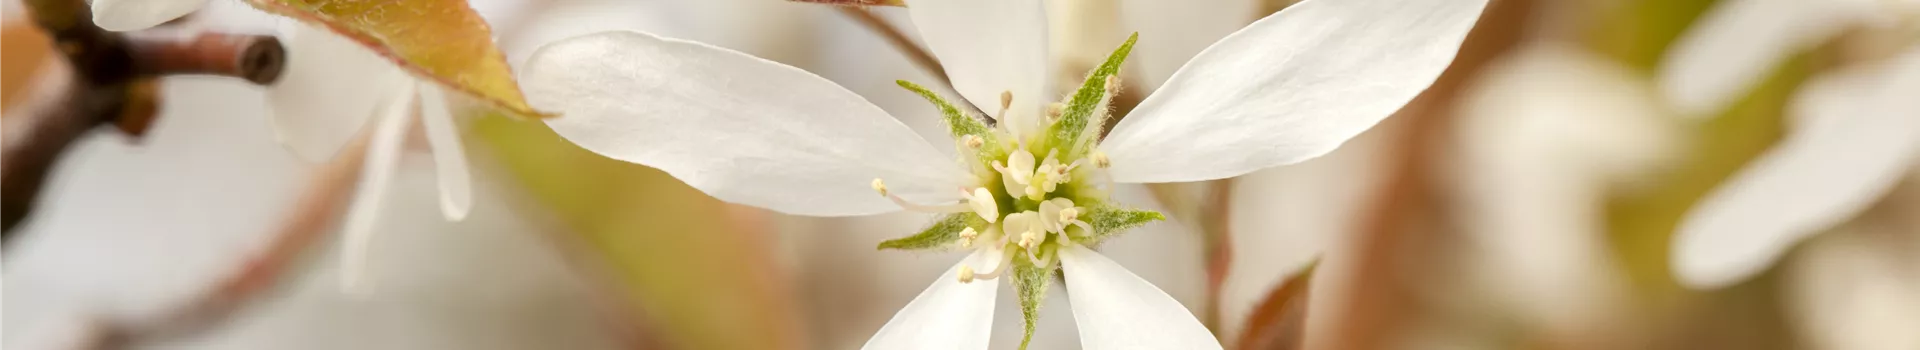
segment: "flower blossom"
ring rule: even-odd
[[[944,154],[885,112],[854,93],[806,71],[710,45],[634,32],[604,32],[552,42],[532,55],[521,77],[531,103],[563,115],[548,122],[559,134],[586,149],[608,157],[658,168],[719,199],[797,215],[830,216],[869,215],[904,209],[940,214],[933,225],[916,235],[881,243],[881,248],[972,250],[878,331],[866,348],[986,348],[996,291],[1001,280],[1013,279],[1031,335],[1041,295],[1057,273],[1063,273],[1082,345],[1091,349],[1221,348],[1211,334],[1179,302],[1091,248],[1125,229],[1163,218],[1155,212],[1130,209],[1108,201],[1113,184],[1194,181],[1224,178],[1321,156],[1391,114],[1430,85],[1449,64],[1486,2],[1477,0],[1310,0],[1293,6],[1227,36],[1192,59],[1106,134],[1104,129],[1119,82],[1116,73],[1135,41],[1130,38],[1061,102],[1051,102],[1048,79],[1046,18],[1041,0],[914,0],[907,3],[913,22],[965,101],[989,114],[982,117],[915,84],[900,82],[941,109],[955,152]]]

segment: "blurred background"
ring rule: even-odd
[[[1447,74],[1400,113],[1328,156],[1227,180],[1121,189],[1118,200],[1164,211],[1172,220],[1137,229],[1103,247],[1104,253],[1188,306],[1233,349],[1920,349],[1920,176],[1909,161],[1892,189],[1875,192],[1834,224],[1817,227],[1751,276],[1710,288],[1683,284],[1673,271],[1674,233],[1697,203],[1794,134],[1798,94],[1823,78],[1889,59],[1920,41],[1920,5],[1892,0],[1493,0]],[[451,224],[436,214],[434,170],[423,140],[404,158],[373,242],[367,294],[341,292],[334,222],[276,282],[217,322],[179,332],[119,340],[125,347],[169,349],[842,349],[858,347],[960,255],[874,250],[876,242],[916,232],[931,219],[916,212],[844,219],[800,217],[719,202],[656,170],[599,157],[564,141],[539,123],[488,116],[463,120],[475,186],[474,213]],[[10,229],[4,252],[0,339],[7,349],[82,349],[120,325],[160,324],[276,243],[276,228],[302,211],[300,198],[324,166],[293,156],[272,135],[261,87],[235,79],[184,76],[161,79],[158,122],[141,138],[100,128],[81,140],[58,163],[31,220]],[[881,34],[889,26],[915,40],[903,9],[878,7],[870,12],[779,0],[473,0],[515,66],[543,42],[604,30],[627,29],[712,43],[812,71],[867,97],[930,139],[945,138],[936,110],[892,81],[938,82]],[[1069,83],[1133,31],[1142,38],[1122,76],[1144,95],[1207,44],[1291,3],[1285,0],[1045,0],[1050,8],[1055,57]],[[64,64],[13,0],[6,6],[3,60],[7,115]],[[1752,20],[1783,25],[1785,34],[1735,31],[1725,39],[1688,39],[1708,21],[1769,2],[1881,7],[1860,22],[1777,16]],[[1688,56],[1711,65],[1767,54],[1782,58],[1743,75],[1733,97],[1703,104],[1660,83]],[[269,34],[284,21],[234,0],[214,0],[173,27]],[[1079,348],[1064,291],[1055,287],[1045,304],[1033,349]],[[1009,287],[996,311],[995,349],[1019,344],[1020,317]],[[1744,52],[1689,40],[1750,40],[1780,52]],[[1913,154],[1862,148],[1861,154]]]

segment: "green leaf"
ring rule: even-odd
[[[1026,349],[1029,344],[1039,317],[1039,309],[1049,285],[1057,273],[1057,269],[1050,267],[1042,268],[1033,264],[1031,260],[1021,256],[1017,256],[1012,259],[1014,282],[1021,306],[1021,311],[1024,322],[1024,334],[1019,349]]]
[[[539,122],[506,118],[479,118],[473,124],[474,139],[499,161],[506,174],[535,201],[525,208],[552,214],[556,224],[553,231],[535,235],[552,239],[577,261],[592,285],[621,300],[606,302],[611,317],[648,321],[632,331],[647,335],[649,343],[671,344],[689,349],[803,349],[805,328],[792,321],[803,317],[791,306],[799,303],[775,280],[764,277],[783,273],[759,228],[741,223],[743,214],[657,169],[604,157],[574,145]]]
[[[1102,125],[1110,113],[1108,105],[1117,88],[1113,89],[1108,88],[1109,78],[1115,76],[1130,52],[1138,37],[1136,32],[1113,52],[1103,64],[1093,70],[1081,86],[1072,96],[1057,122],[1053,124],[1050,134],[1054,145],[1065,146],[1067,155],[1077,156],[1085,143],[1091,140],[1093,135],[1098,135],[1097,126]]]
[[[959,239],[959,233],[970,226],[983,226],[987,223],[977,215],[971,212],[947,214],[919,233],[911,236],[881,242],[877,248],[882,249],[920,250],[943,248],[951,246]]]
[[[906,7],[904,0],[788,0],[795,2],[824,4],[846,6],[885,6]]]
[[[489,25],[463,0],[356,1],[352,0],[247,0],[253,7],[322,27],[351,39],[391,59],[418,77],[432,80],[485,102],[490,106],[521,117],[546,117],[551,115],[535,111],[526,102],[501,51],[495,45]]]
[[[1317,259],[1299,272],[1285,279],[1284,282],[1269,292],[1243,323],[1246,327],[1237,343],[1239,349],[1301,349],[1304,338],[1311,280],[1318,263]]]
[[[1165,215],[1155,211],[1123,208],[1111,205],[1102,205],[1089,208],[1089,212],[1085,221],[1094,228],[1090,237],[1085,237],[1083,244],[1095,244],[1120,232],[1147,224],[1152,222],[1165,220]]]

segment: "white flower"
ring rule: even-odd
[[[952,238],[975,252],[940,277],[871,339],[867,348],[986,348],[996,287],[1010,266],[1028,264],[1050,271],[1055,262],[1063,269],[1083,345],[1088,349],[1221,347],[1184,307],[1153,286],[1085,246],[1100,239],[1091,212],[1104,208],[1108,184],[1214,180],[1320,156],[1389,115],[1427,87],[1448,64],[1485,3],[1477,0],[1311,0],[1254,23],[1199,54],[1101,140],[1094,140],[1099,123],[1076,129],[1065,121],[1106,110],[1103,102],[1078,101],[1099,108],[1049,117],[1046,19],[1037,0],[930,0],[909,2],[908,11],[961,95],[999,120],[994,129],[966,129],[977,121],[950,113],[959,163],[859,96],[806,71],[708,45],[629,32],[600,33],[555,42],[534,53],[522,76],[531,102],[563,114],[547,123],[567,139],[601,155],[658,168],[720,199],[800,215],[831,216],[864,215],[906,209],[944,213]],[[1111,96],[1114,81],[1093,79],[1099,101]]]
[[[449,97],[440,84],[413,75],[390,59],[346,37],[307,24],[291,21],[283,23],[281,37],[285,42],[288,59],[280,77],[266,88],[277,138],[299,156],[315,161],[328,159],[361,132],[372,132],[361,180],[343,226],[348,248],[342,256],[347,288],[360,288],[366,252],[381,208],[381,200],[415,124],[420,124],[435,162],[439,187],[441,212],[448,221],[462,220],[468,213],[472,203],[469,171],[457,125],[452,118]],[[96,23],[109,30],[137,30],[171,20],[205,5],[206,0],[98,0],[93,3]]]
[[[1920,88],[1920,45],[1913,45],[1892,58],[1845,67],[1836,72],[1818,76],[1800,88],[1787,111],[1794,125],[1780,142],[1699,202],[1678,228],[1672,252],[1675,272],[1680,281],[1692,287],[1709,288],[1733,284],[1766,268],[1794,243],[1852,217],[1890,189],[1920,159],[1920,99],[1911,98]],[[1920,21],[1920,0],[1838,0],[1834,1],[1740,0],[1723,3],[1681,38],[1663,66],[1662,85],[1683,110],[1694,115],[1710,115],[1744,93],[1789,55],[1824,41],[1852,24],[1876,25]]]

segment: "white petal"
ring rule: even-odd
[[[361,294],[369,288],[365,276],[366,266],[375,227],[378,222],[385,196],[405,146],[407,133],[413,122],[412,116],[417,100],[416,95],[409,94],[395,95],[383,102],[381,114],[371,136],[359,183],[343,223],[344,248],[341,254],[342,287],[350,293]],[[404,92],[412,92],[409,84],[400,88]]]
[[[913,202],[954,202],[967,173],[903,124],[859,96],[808,72],[736,52],[703,44],[631,32],[606,32],[557,41],[534,52],[521,81],[533,105],[562,113],[546,122],[561,135],[584,148],[605,156],[658,168],[719,199],[794,214],[823,216],[871,214],[897,210],[897,206],[873,192],[872,180],[883,178],[891,191]]]
[[[956,277],[961,266],[981,266],[991,259],[985,249],[971,255],[938,277],[928,288],[902,309],[864,345],[862,349],[986,349],[988,345],[999,278],[976,280],[970,283],[962,283]]]
[[[422,81],[419,86],[421,120],[425,134],[433,153],[443,216],[450,221],[457,221],[465,218],[472,206],[471,177],[458,125],[453,121],[449,105],[450,101],[438,84]]]
[[[1673,258],[1676,276],[1689,287],[1711,288],[1738,282],[1768,266],[1793,244],[1854,216],[1896,184],[1920,156],[1920,106],[1920,99],[1912,98],[1911,92],[1920,90],[1920,49],[1911,49],[1883,70],[1841,80],[1811,84],[1800,93],[1798,112],[1814,114],[1773,148],[1697,204],[1677,231]],[[1837,96],[1852,96],[1850,103],[1826,102]]]
[[[1144,86],[1157,86],[1163,83],[1185,63],[1210,44],[1240,29],[1247,23],[1266,14],[1259,12],[1265,0],[1213,0],[1202,5],[1181,1],[1147,0],[1119,0],[1123,22],[1132,32],[1145,33],[1128,60],[1139,69],[1134,76],[1142,77]],[[1099,51],[1097,60],[1103,60],[1120,41],[1115,39],[1112,44]],[[1072,72],[1080,75],[1086,72]]]
[[[334,153],[352,139],[381,107],[384,100],[398,93],[397,87],[411,84],[412,78],[390,61],[346,38],[323,29],[294,21],[286,21],[283,28],[288,54],[285,70],[282,75],[268,90],[268,98],[277,137],[299,157],[317,162],[332,158]]]
[[[1222,349],[1221,345],[1187,308],[1162,291],[1106,257],[1079,245],[1068,245],[1058,250],[1071,306],[1083,348],[1091,350],[1134,349]]]
[[[93,0],[91,8],[94,23],[103,29],[111,31],[127,31],[145,29],[182,17],[204,6],[208,0]]]
[[[908,0],[908,9],[914,23],[931,52],[940,60],[955,89],[975,106],[989,114],[998,113],[1002,92],[1012,92],[1013,99],[1007,122],[1024,127],[1035,125],[1041,109],[1052,97],[1046,89],[1048,36],[1044,2],[1035,0]],[[1031,127],[1014,130],[1030,131]]]
[[[1426,88],[1448,66],[1485,5],[1485,0],[1311,0],[1298,3],[1232,34],[1201,52],[1116,126],[1102,147],[1112,159],[1112,179],[1121,182],[1182,182],[1230,177],[1269,167],[1293,163],[1323,155],[1393,113]]]
[[[1871,7],[1859,6],[1859,1],[1749,0],[1732,0],[1721,2],[1702,17],[1675,42],[1662,63],[1659,76],[1661,86],[1685,115],[1700,117],[1710,116],[1748,91],[1791,54],[1817,44],[1836,34],[1861,9]]]

